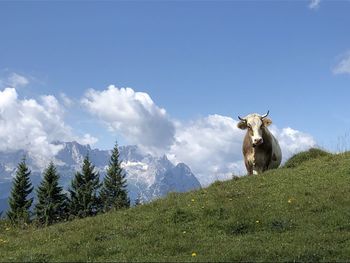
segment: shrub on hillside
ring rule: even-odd
[[[314,148],[312,148],[307,151],[301,152],[292,156],[289,160],[288,159],[284,165],[285,168],[292,168],[296,167],[305,162],[310,160],[325,156],[330,156],[331,154],[327,152],[320,149]]]

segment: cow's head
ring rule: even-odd
[[[261,115],[255,113],[249,115],[244,118],[238,117],[240,121],[237,125],[237,127],[243,130],[248,129],[248,132],[250,136],[253,148],[263,143],[262,133],[264,129],[272,123],[271,119],[267,118],[269,111],[265,114]]]

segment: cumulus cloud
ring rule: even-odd
[[[55,97],[50,95],[45,96],[41,96],[39,100],[29,99],[19,99],[18,94],[15,88],[6,88],[0,92],[0,150],[3,151],[24,149],[28,151],[31,157],[35,160],[37,165],[41,167],[45,166],[50,159],[53,159],[62,146],[52,143],[57,140],[66,141],[77,140],[81,142],[94,141],[93,137],[87,135],[81,140],[76,136],[73,135],[72,130],[64,121],[64,108],[59,103]]]
[[[320,5],[321,0],[311,0],[309,4],[309,8],[312,9],[318,9]]]
[[[333,73],[336,74],[350,74],[350,51],[349,51],[344,54],[340,56],[339,55],[338,61],[336,65],[333,69]]]
[[[107,125],[109,130],[119,132],[132,143],[137,144],[150,150],[158,151],[159,150],[165,150],[173,144],[175,129],[174,125],[164,109],[157,106],[147,93],[137,92],[130,88],[118,88],[111,84],[106,90],[100,91],[92,89],[88,90],[81,101],[84,106],[89,112]]]
[[[92,145],[98,142],[98,139],[97,138],[93,136],[88,133],[83,135],[83,138],[81,138],[75,139],[81,144],[85,145],[89,144],[87,145]]]

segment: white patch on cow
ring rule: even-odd
[[[252,165],[253,167],[255,164],[255,150],[253,147],[251,154],[250,152],[247,156],[248,163]]]

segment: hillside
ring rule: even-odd
[[[267,172],[263,175],[247,177],[216,183],[207,188],[183,194],[169,194],[166,198],[126,211],[113,212],[95,217],[58,224],[44,229],[29,228],[25,230],[16,230],[2,222],[0,226],[0,261],[160,261],[314,261],[350,261],[350,152],[346,154],[317,156],[290,168],[282,168]]]

